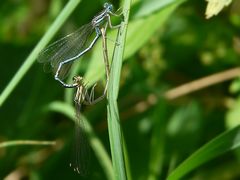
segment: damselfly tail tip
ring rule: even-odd
[[[77,167],[73,169],[75,170],[73,171],[75,171],[79,174],[81,174],[78,167]]]
[[[77,174],[82,174],[79,169],[79,167],[74,167],[72,163],[69,163],[69,165],[72,169],[73,167],[74,172],[79,173]]]

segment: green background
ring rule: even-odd
[[[128,160],[126,162],[128,179],[201,179],[236,179],[240,177],[239,165],[240,101],[239,97],[240,79],[236,76],[228,81],[220,82],[214,85],[210,84],[206,87],[197,91],[170,100],[164,95],[171,89],[194,80],[238,67],[240,54],[240,5],[239,1],[235,1],[218,15],[208,20],[205,17],[206,1],[189,1],[175,0],[161,1],[155,0],[145,1],[132,1],[123,64],[119,86],[118,107]],[[62,88],[52,75],[44,73],[42,65],[34,61],[13,90],[0,106],[0,142],[6,142],[16,140],[29,140],[56,141],[56,145],[52,146],[26,145],[0,146],[0,180],[15,173],[19,177],[27,179],[110,179],[106,174],[109,167],[103,167],[100,159],[96,155],[97,149],[90,150],[90,160],[89,175],[83,178],[77,174],[69,167],[74,131],[74,119],[73,90]],[[30,0],[26,1],[6,1],[0,1],[0,92],[4,91],[8,84],[37,44],[66,5],[67,1]],[[103,1],[92,1],[82,0],[63,24],[51,42],[72,32],[82,25],[89,22],[102,8]],[[107,124],[107,99],[93,106],[84,106],[81,111],[91,125],[98,141],[102,143],[109,157],[111,157]],[[95,48],[76,64],[72,70],[72,74],[85,74],[89,85],[102,79],[104,71],[101,54],[101,40]],[[109,54],[113,54],[113,48],[117,30],[110,31],[108,36]],[[96,94],[100,94],[103,89],[103,85],[100,81],[96,89]],[[112,1],[116,10],[122,5],[117,1]],[[120,20],[114,18],[113,23],[117,24]]]

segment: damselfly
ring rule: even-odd
[[[55,42],[47,47],[40,53],[38,58],[38,62],[44,63],[44,68],[46,72],[50,70],[54,72],[54,76],[56,80],[60,82],[64,87],[68,88],[72,88],[78,86],[76,83],[68,84],[63,81],[67,75],[74,61],[79,59],[82,55],[89,51],[94,45],[102,34],[101,28],[105,26],[105,30],[107,27],[114,28],[119,28],[121,25],[112,26],[110,15],[116,16],[120,16],[112,12],[114,7],[108,3],[104,3],[104,9],[94,17],[90,23],[84,25],[74,32],[70,34]],[[86,43],[93,33],[95,29],[96,34],[91,43]]]
[[[81,117],[81,109],[82,105],[92,105],[98,102],[104,98],[106,94],[108,85],[109,73],[110,70],[108,60],[107,46],[106,35],[106,27],[100,29],[102,36],[103,57],[104,57],[106,76],[106,85],[104,91],[102,95],[96,98],[95,99],[94,91],[95,87],[97,84],[95,83],[91,89],[89,94],[87,87],[87,86],[84,82],[83,78],[80,76],[75,76],[73,79],[75,85],[76,83],[76,93],[74,99],[76,111],[75,128],[75,140],[73,156],[70,165],[76,172],[82,175],[86,175],[87,173],[89,162],[89,146],[86,140],[86,135],[84,123]]]
[[[76,89],[76,93],[74,98],[75,108],[75,113],[76,117],[75,122],[75,137],[71,161],[70,163],[70,167],[76,172],[84,176],[88,173],[90,154],[89,153],[89,143],[88,145],[85,129],[84,123],[81,116],[81,109],[82,105],[86,102],[88,102],[86,97],[88,96],[88,92],[86,86],[83,81],[83,78],[79,76],[76,76],[72,79],[74,79],[74,83],[76,83],[77,84]],[[93,88],[90,95],[90,97],[94,90],[94,89],[95,88]]]

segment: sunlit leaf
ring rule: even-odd
[[[207,19],[212,17],[213,16],[218,14],[224,7],[229,5],[232,1],[233,0],[205,0],[208,2],[205,14]]]

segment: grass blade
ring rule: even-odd
[[[82,0],[70,0],[58,16],[49,29],[42,38],[26,59],[23,64],[16,73],[12,79],[3,91],[0,96],[0,106],[2,106],[2,105],[11,93],[33,64],[39,53],[48,43],[65,21],[70,15],[80,2]]]
[[[126,167],[124,161],[123,145],[123,141],[122,138],[123,138],[120,125],[120,121],[118,109],[117,100],[119,88],[119,84],[122,64],[123,59],[123,55],[127,30],[128,19],[129,15],[131,1],[130,0],[126,0],[124,3],[123,8],[124,22],[122,22],[122,25],[118,32],[117,43],[120,44],[116,46],[115,49],[113,56],[113,61],[111,67],[110,79],[109,83],[108,104],[107,111],[108,109],[108,123],[110,143],[111,151],[113,166],[115,177],[115,179],[120,180],[128,179],[126,176]]]
[[[2,148],[12,146],[27,145],[56,145],[56,142],[54,141],[48,141],[32,140],[12,140],[14,141],[10,141],[2,142],[0,144],[0,148]]]
[[[185,175],[194,169],[206,162],[228,151],[233,150],[240,147],[240,126],[237,126],[237,127],[220,135],[205,145],[193,154],[176,168],[169,176],[167,179],[169,180],[182,179],[184,175]]]

